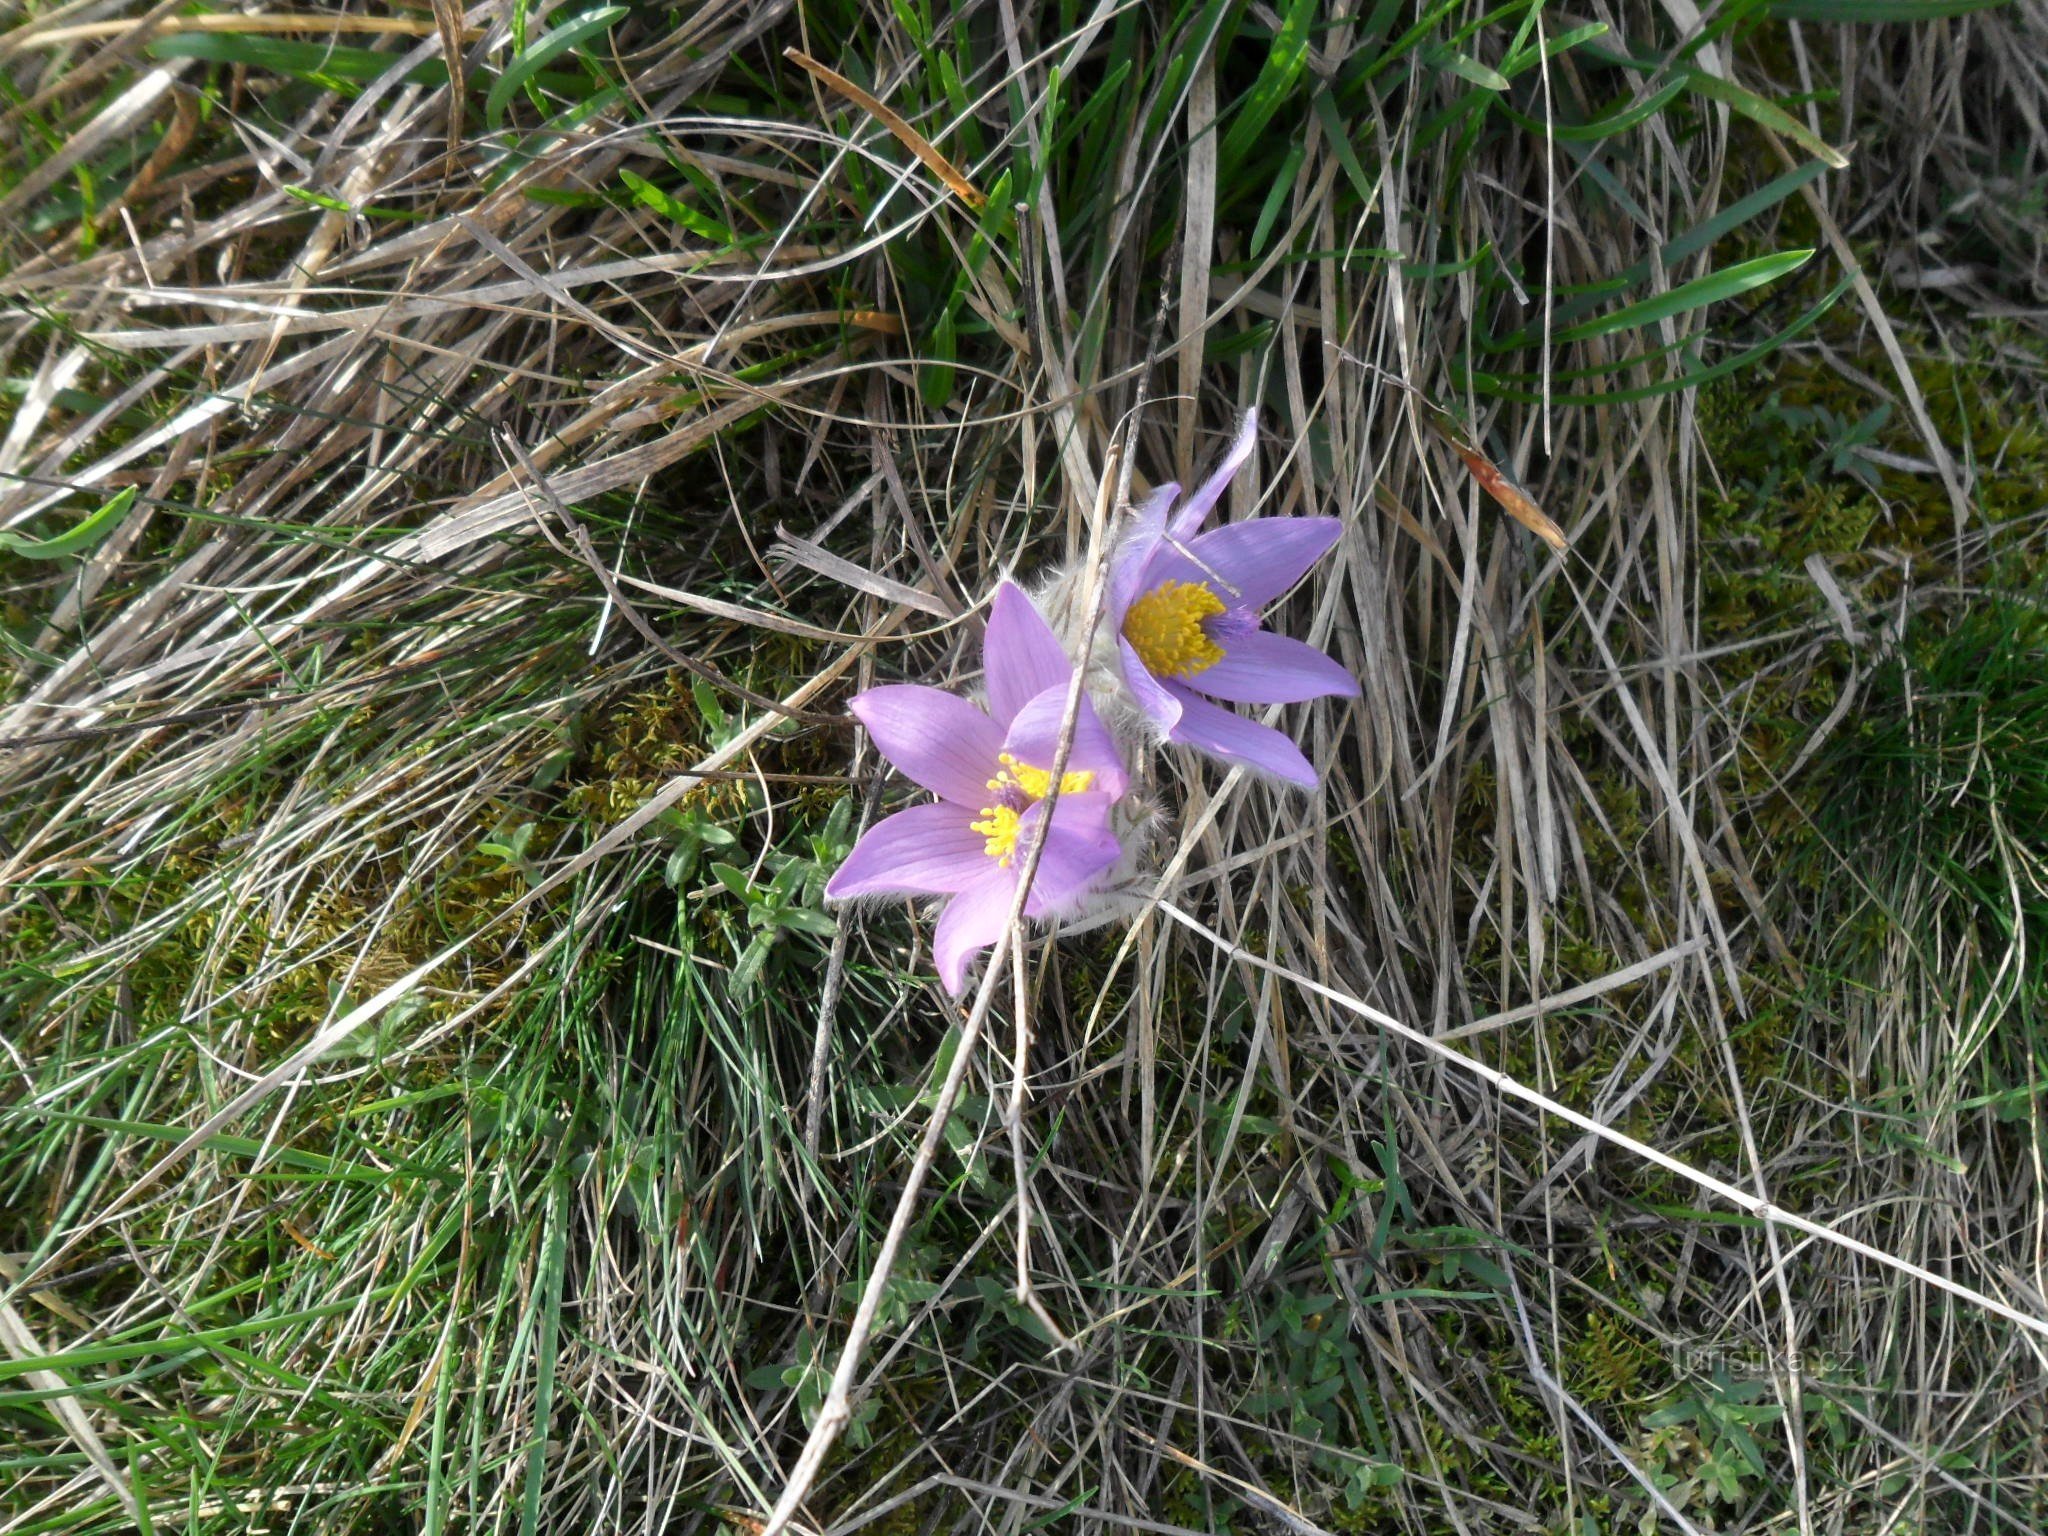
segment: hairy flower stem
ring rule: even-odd
[[[1071,1349],[1073,1344],[1041,1301],[1031,1279],[1031,1198],[1023,1124],[1027,1093],[1028,1058],[1031,1035],[1027,977],[1020,936],[1014,941],[1011,971],[1013,980],[1014,1048],[1012,1083],[1007,1121],[1012,1154],[1016,1218],[1016,1270],[1015,1299],[1031,1311],[1059,1347]]]
[[[850,1419],[852,1387],[886,1287],[981,1034],[1006,963],[1023,964],[1018,945],[1026,906],[1047,838],[1030,840],[1005,926],[996,941],[947,1072],[847,1334],[825,1401],[760,1536],[781,1536],[810,1489],[827,1455]],[[1128,476],[1118,474],[1119,450],[1112,444],[1093,519],[1096,554],[1091,559],[1084,600],[1092,628],[1100,619],[1106,597],[1101,569],[1109,511],[1128,490]],[[1045,797],[1047,825],[1062,790],[1086,689],[1084,669],[1074,669]],[[1021,1113],[1020,1089],[1013,1084],[1013,1113]],[[1017,1195],[1021,1212],[1027,1198],[1021,1187]],[[1016,1071],[1024,1071],[1021,1046]]]

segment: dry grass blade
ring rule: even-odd
[[[105,21],[25,30],[0,39],[0,56],[25,50],[55,48],[102,38],[121,38],[136,32],[139,25],[155,36],[194,33],[264,34],[297,32],[419,36],[434,34],[437,24],[414,18],[296,12],[259,12],[231,14],[172,15],[142,24],[132,21]],[[481,35],[481,29],[467,28],[459,35],[470,41]]]

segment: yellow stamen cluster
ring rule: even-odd
[[[1032,802],[1044,798],[1050,789],[1050,771],[1022,763],[1009,753],[1001,753],[998,759],[1002,770],[986,783],[990,790],[1000,792],[1015,790]],[[1061,791],[1062,795],[1084,792],[1092,786],[1094,771],[1070,771],[1061,777]]]
[[[1204,582],[1186,583],[1168,579],[1129,605],[1123,624],[1123,633],[1148,671],[1158,678],[1192,677],[1223,659],[1225,653],[1202,627],[1205,620],[1226,611],[1226,605]]]
[[[1018,839],[1022,809],[1010,804],[1000,803],[982,808],[981,819],[970,823],[971,830],[984,836],[984,852],[1005,869],[1012,863]],[[1000,773],[987,781],[987,787],[1000,795],[1021,797],[1027,805],[1044,798],[1051,788],[1050,772],[1021,762],[1009,753],[999,755]],[[1095,775],[1093,771],[1070,771],[1061,777],[1061,795],[1080,793],[1091,788]]]
[[[1014,855],[1019,832],[1020,814],[1018,810],[1005,805],[983,808],[983,819],[970,823],[970,830],[983,835],[985,841],[984,850],[987,856],[996,859],[1000,867],[1008,868]]]

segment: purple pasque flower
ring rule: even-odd
[[[914,685],[889,685],[863,692],[849,704],[887,760],[939,799],[893,814],[870,828],[826,886],[828,900],[875,895],[932,894],[950,896],[932,941],[939,975],[951,993],[963,992],[968,961],[1002,933],[1034,838],[1044,843],[1024,914],[1034,918],[1060,915],[1074,907],[1121,853],[1109,819],[1129,780],[1114,741],[1084,696],[1057,802],[1048,817],[1044,807],[1074,665],[1023,590],[1005,581],[996,592],[982,647],[988,711],[950,692]]]
[[[1252,412],[1213,476],[1175,508],[1178,485],[1163,485],[1148,499],[1119,549],[1111,574],[1107,616],[1129,693],[1165,738],[1308,789],[1316,787],[1318,774],[1287,736],[1212,702],[1267,704],[1360,693],[1358,682],[1341,664],[1302,642],[1263,629],[1259,613],[1294,585],[1334,543],[1342,529],[1338,519],[1325,517],[1260,518],[1197,532],[1256,446],[1256,412]]]

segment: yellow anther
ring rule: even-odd
[[[997,778],[988,782],[988,787],[995,790],[1006,790],[1013,787],[1031,801],[1042,800],[1050,790],[1050,771],[1019,762],[1012,754],[1004,753],[998,757],[1003,767]],[[1084,792],[1092,786],[1094,771],[1070,771],[1061,777],[1061,791],[1062,795]]]
[[[1123,622],[1123,633],[1148,671],[1158,678],[1192,677],[1223,659],[1225,653],[1203,628],[1204,620],[1226,612],[1226,605],[1204,582],[1185,583],[1168,579],[1130,605]]]
[[[1008,868],[1014,853],[1019,832],[1020,814],[1015,808],[1000,805],[983,808],[981,820],[970,823],[970,830],[983,835],[985,842],[984,850],[987,856],[996,859],[1000,867]]]
[[[1045,797],[1051,786],[1050,772],[1021,762],[1010,753],[999,754],[1000,772],[985,783],[991,791],[1016,799],[1023,804],[999,804],[981,809],[982,820],[971,822],[969,829],[985,837],[985,853],[1007,869],[1013,859],[1022,811]],[[1070,771],[1061,778],[1061,794],[1078,794],[1091,788],[1095,775],[1093,771]]]

